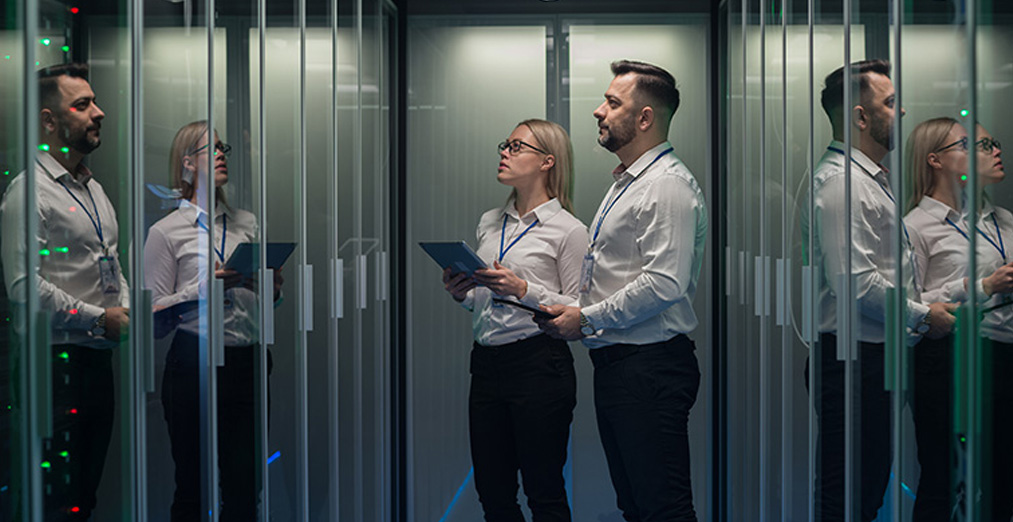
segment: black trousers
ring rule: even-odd
[[[523,521],[524,517],[517,502],[518,470],[521,474],[525,494],[535,522],[571,521],[562,471],[566,461],[570,426],[576,401],[576,382],[572,356],[566,342],[539,335],[531,338],[501,346],[485,346],[475,343],[471,355],[471,386],[469,400],[470,439],[476,489],[485,514],[485,520],[491,522]]]
[[[594,369],[595,402],[598,426],[618,504],[626,520],[631,522],[696,521],[692,497],[688,435],[688,415],[695,402],[700,382],[700,375],[693,341],[683,334],[666,341],[647,345],[615,345],[589,350]]]
[[[53,345],[53,437],[45,441],[43,452],[48,466],[43,475],[46,494],[44,500],[45,520],[49,522],[87,520],[96,506],[96,494],[101,479],[111,437],[114,413],[114,381],[112,369],[112,350],[91,348],[74,345]]]
[[[924,339],[914,348],[915,380],[913,411],[921,472],[913,516],[913,522],[950,522],[954,509],[964,509],[957,499],[964,496],[959,478],[953,471],[959,468],[958,445],[954,431],[954,370],[953,337],[937,340]],[[981,413],[984,435],[979,452],[984,455],[979,513],[979,519],[1008,522],[1013,514],[1013,454],[1009,442],[1013,429],[1013,419],[1007,410],[1013,399],[1013,382],[1009,377],[1013,371],[1013,345],[983,339],[983,403]]]
[[[870,521],[876,518],[889,482],[892,461],[891,428],[891,394],[884,389],[884,344],[860,342],[858,348],[860,354],[854,402],[860,424],[856,442],[859,448],[857,483],[858,518],[863,521]],[[836,359],[837,341],[836,335],[825,333],[821,335],[819,369],[821,379],[817,390],[811,390],[807,364],[805,375],[807,388],[814,396],[819,430],[817,440],[816,511],[821,522],[845,521],[845,437],[846,433],[845,412],[845,363]]]
[[[256,345],[225,348],[225,366],[217,369],[218,445],[218,460],[221,495],[220,521],[256,521],[262,482],[256,436],[259,407],[259,395],[255,383],[260,371]],[[172,455],[175,465],[175,489],[171,513],[171,522],[186,522],[206,520],[206,511],[202,517],[201,494],[209,478],[204,476],[200,448],[199,338],[182,331],[177,331],[167,356],[162,389],[162,402],[169,433]],[[268,351],[268,374],[272,367],[271,355]]]

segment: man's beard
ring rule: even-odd
[[[89,154],[97,148],[101,144],[101,140],[98,136],[92,140],[89,136],[89,131],[100,128],[97,126],[90,126],[80,132],[68,135],[66,141],[70,148],[85,155]]]
[[[605,134],[598,137],[598,143],[603,147],[611,152],[615,152],[627,145],[635,138],[635,130],[632,121],[627,121],[620,124],[613,124],[609,126]]]
[[[888,150],[894,150],[894,142],[892,129],[892,125],[874,125],[871,129],[871,136],[875,142],[879,144]]]

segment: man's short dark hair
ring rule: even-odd
[[[40,110],[44,108],[53,109],[59,105],[61,100],[61,94],[59,88],[59,77],[64,76],[88,80],[89,68],[87,64],[77,63],[68,63],[66,64],[56,65],[44,68],[38,71],[39,87],[39,96]]]
[[[844,76],[845,67],[841,66],[826,77],[824,82],[825,86],[821,94],[821,105],[832,122],[836,121],[835,114],[842,115],[840,111],[843,105],[845,81],[850,81],[850,76],[847,80]],[[865,91],[869,86],[869,73],[879,74],[889,77],[892,68],[888,61],[880,59],[872,59],[851,63],[851,77],[858,74],[860,92]]]
[[[679,107],[680,101],[680,95],[674,77],[667,71],[657,66],[642,62],[626,60],[620,60],[611,63],[611,70],[614,76],[618,76],[630,73],[636,73],[636,90],[643,95],[648,105],[659,105],[668,112],[669,121]]]

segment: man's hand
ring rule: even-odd
[[[120,341],[126,336],[129,324],[129,309],[122,307],[105,308],[105,330],[104,337],[110,340],[116,341]]]
[[[953,313],[959,306],[954,303],[947,303],[937,302],[929,305],[930,311],[930,327],[928,332],[926,332],[925,336],[932,339],[938,339],[943,337],[950,333],[955,323],[956,319]]]
[[[987,277],[982,281],[982,285],[986,293],[991,296],[997,293],[1008,293],[1013,292],[1013,263],[999,267],[994,273]]]
[[[519,277],[511,270],[501,265],[498,261],[494,261],[494,269],[485,268],[474,271],[474,278],[478,283],[487,287],[496,294],[504,296],[514,296],[519,299],[525,297],[528,286],[527,282]]]
[[[540,306],[543,311],[556,316],[552,319],[534,319],[541,330],[552,337],[570,341],[580,339],[584,337],[580,330],[580,308],[561,305]]]
[[[454,273],[448,266],[443,273],[443,281],[445,288],[457,302],[461,302],[467,297],[467,293],[477,285],[474,279],[463,273]]]

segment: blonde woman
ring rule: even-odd
[[[206,121],[197,121],[182,127],[175,136],[170,151],[169,167],[173,185],[180,193],[178,208],[154,224],[149,231],[144,250],[146,287],[151,288],[155,310],[179,304],[207,299],[206,272],[213,263],[216,277],[224,280],[224,322],[225,366],[218,368],[218,427],[221,504],[220,521],[248,521],[257,519],[259,491],[254,419],[258,410],[255,377],[259,372],[256,283],[251,276],[220,268],[240,243],[258,241],[257,220],[250,212],[230,207],[225,200],[223,188],[229,177],[227,157],[231,149],[214,134],[211,142]],[[195,313],[183,316],[176,330],[167,356],[162,386],[162,400],[175,466],[175,489],[171,513],[172,522],[203,520],[201,501],[200,402],[199,386],[200,342],[210,336]],[[212,216],[204,207],[209,188],[204,185],[211,168],[214,175],[215,208]],[[203,255],[209,233],[215,250],[210,260]],[[281,279],[276,277],[275,294],[280,289]],[[268,351],[268,374],[271,367],[271,355]]]
[[[984,192],[979,194],[980,210],[974,213],[965,207],[969,154],[977,154],[977,172],[979,189],[1000,182],[1004,177],[1000,145],[980,124],[976,128],[977,140],[971,142],[963,126],[951,118],[936,118],[919,124],[909,137],[906,154],[912,198],[904,221],[910,236],[915,259],[916,281],[923,302],[962,302],[968,299],[969,234],[977,234],[978,277],[974,281],[983,310],[1004,302],[1013,290],[1013,269],[1008,264],[1013,258],[1006,245],[1013,237],[1013,213],[991,204]],[[949,521],[956,493],[951,475],[954,441],[952,436],[953,400],[952,335],[939,339],[924,339],[914,348],[915,368],[914,418],[921,474],[913,515],[915,521]],[[992,388],[993,404],[1009,404],[1013,399],[1013,383],[1007,377],[1013,369],[1013,308],[1002,307],[986,313],[980,327],[982,335],[990,342],[995,356],[990,367],[996,379]],[[1013,500],[1010,470],[1013,466],[1013,455],[1004,442],[995,446],[992,453],[996,460],[993,467],[992,519],[1008,521],[1013,513]],[[995,416],[994,437],[1007,437],[1013,430],[1009,416]]]
[[[576,400],[576,386],[572,355],[566,342],[543,335],[528,312],[495,302],[494,298],[516,300],[531,306],[572,303],[577,299],[580,267],[588,242],[587,228],[571,214],[572,148],[567,133],[558,124],[532,118],[520,123],[499,147],[498,182],[514,188],[507,204],[484,213],[477,228],[478,255],[492,268],[476,271],[474,278],[444,271],[444,285],[454,299],[473,312],[474,345],[471,355],[472,384],[469,399],[469,425],[475,484],[487,522],[524,520],[516,499],[518,470],[535,521],[570,521],[563,474],[570,425]]]

